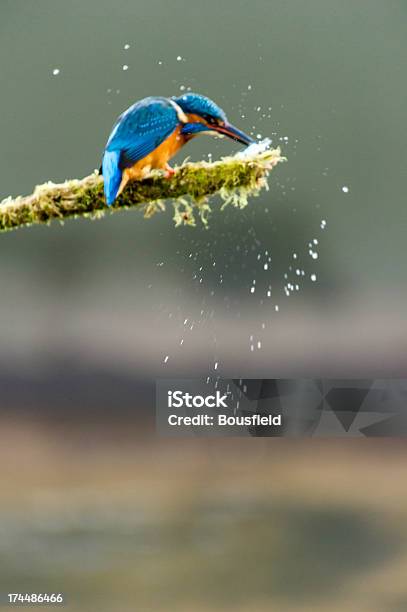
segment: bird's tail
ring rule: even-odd
[[[107,151],[106,149],[102,163],[102,171],[104,179],[104,190],[106,202],[109,206],[114,202],[117,196],[121,182],[122,176],[122,171],[119,166],[120,156],[120,151]]]

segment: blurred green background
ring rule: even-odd
[[[171,208],[147,221],[137,212],[119,214],[96,222],[84,221],[21,230],[0,236],[0,358],[1,480],[0,539],[1,588],[61,589],[75,609],[122,610],[343,610],[399,612],[406,609],[405,500],[399,490],[405,464],[405,451],[372,443],[349,450],[349,444],[303,446],[258,440],[243,444],[159,442],[152,432],[153,382],[159,376],[292,377],[299,376],[405,376],[407,339],[405,241],[406,230],[405,165],[407,6],[404,1],[263,0],[174,1],[102,0],[1,0],[0,9],[0,197],[29,193],[38,182],[84,176],[99,166],[102,151],[115,117],[137,99],[150,95],[174,95],[190,88],[216,99],[236,125],[256,136],[271,137],[289,159],[270,176],[270,191],[251,201],[244,211],[214,209],[209,228],[173,228]],[[177,157],[215,158],[238,150],[232,142],[198,139]]]
[[[73,1],[38,0],[34,3],[2,0],[0,27],[0,58],[2,85],[0,195],[29,193],[38,182],[83,176],[99,166],[102,151],[115,117],[135,100],[151,94],[173,95],[188,87],[214,98],[243,130],[273,138],[290,160],[270,177],[270,190],[241,212],[233,209],[213,214],[210,229],[173,228],[171,205],[167,213],[145,222],[140,213],[125,213],[98,222],[78,221],[1,236],[1,312],[8,322],[1,330],[1,349],[6,360],[30,371],[47,369],[64,356],[78,364],[151,372],[153,376],[213,372],[227,376],[268,375],[270,370],[289,377],[297,367],[311,375],[324,366],[334,374],[394,374],[406,349],[406,294],[405,237],[407,217],[404,180],[407,84],[403,74],[407,48],[405,3],[309,1],[201,2]],[[202,138],[187,146],[178,157],[217,157],[237,150],[235,143]],[[283,286],[289,283],[294,289],[288,298]]]

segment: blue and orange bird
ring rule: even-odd
[[[106,204],[111,205],[123,190],[129,180],[140,180],[146,177],[152,169],[164,170],[168,177],[174,172],[168,163],[181,147],[198,134],[206,133],[226,136],[246,146],[256,141],[229,123],[223,110],[207,97],[197,94],[189,93],[178,97],[169,98],[161,97],[148,97],[137,102],[128,109],[118,118],[109,138],[103,155],[102,168]]]

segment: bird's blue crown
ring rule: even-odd
[[[172,98],[176,104],[178,104],[185,113],[195,114],[201,117],[209,116],[224,122],[226,121],[226,116],[223,110],[211,100],[203,95],[192,93],[188,93],[181,96]]]

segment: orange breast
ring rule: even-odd
[[[128,177],[132,179],[139,179],[144,177],[152,169],[165,169],[168,162],[179,150],[186,142],[184,137],[181,133],[181,126],[178,126],[171,135],[152,152],[144,158],[136,162],[132,168],[127,169]]]
[[[179,150],[185,143],[185,139],[183,135],[181,135],[181,126],[178,126],[170,136],[154,151],[151,154],[153,162],[155,168],[164,168],[167,163]]]

